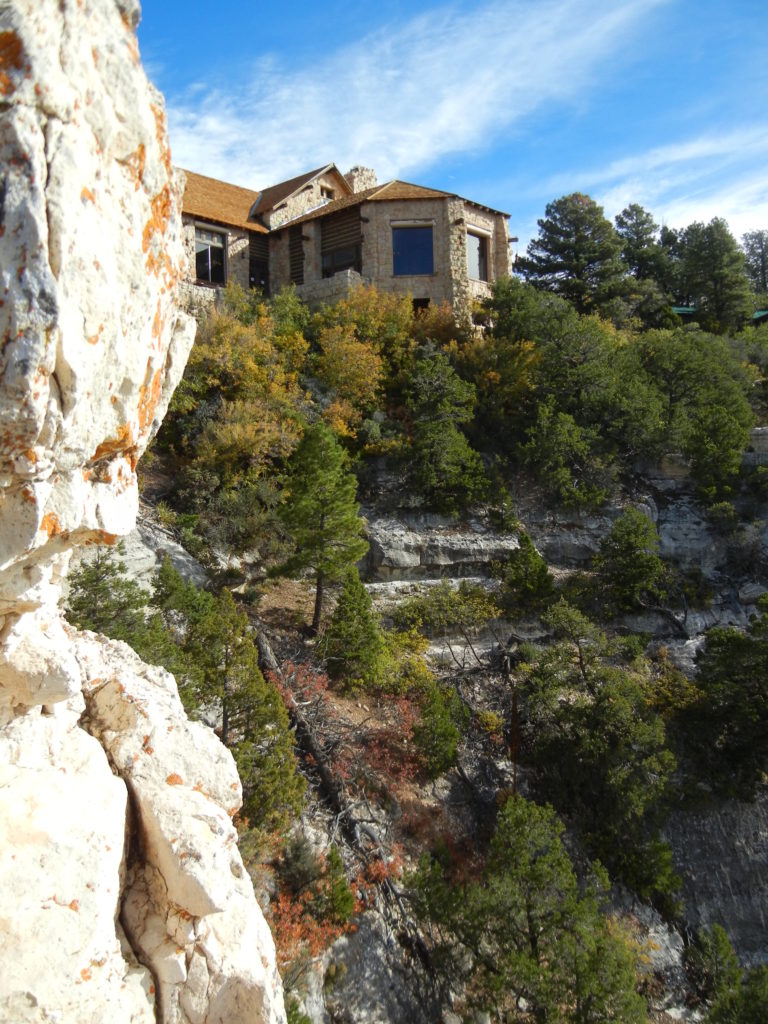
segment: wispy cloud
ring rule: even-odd
[[[658,220],[675,227],[682,227],[695,220],[708,221],[715,217],[725,218],[735,234],[768,225],[768,179],[765,168],[768,157],[768,128],[752,124],[745,127],[735,127],[725,132],[713,132],[617,160],[604,167],[562,174],[548,182],[553,194],[579,189],[593,195],[611,217],[632,202],[639,203],[651,211]]]
[[[465,11],[450,5],[376,31],[298,72],[276,57],[259,58],[242,84],[208,91],[183,100],[169,96],[169,118],[174,161],[183,166],[253,187],[263,186],[332,159],[345,169],[356,162],[375,167],[381,179],[412,174],[452,153],[467,153],[487,148],[542,106],[554,101],[572,103],[605,73],[605,61],[623,49],[661,0],[491,0]]]

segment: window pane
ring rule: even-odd
[[[393,274],[399,276],[432,274],[434,269],[432,227],[411,227],[393,228]]]
[[[195,232],[196,271],[197,280],[218,284],[225,284],[224,234],[196,227]]]
[[[212,246],[209,251],[210,255],[210,264],[211,268],[210,279],[211,283],[220,284],[225,284],[224,263],[224,252],[223,248]]]
[[[488,279],[487,262],[487,247],[488,241],[486,237],[467,233],[467,249],[468,275],[470,279],[487,281]]]

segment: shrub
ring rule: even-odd
[[[414,739],[422,755],[427,773],[432,778],[436,778],[450,768],[454,762],[462,728],[466,725],[467,713],[456,691],[448,686],[442,687],[435,683],[426,694],[423,702],[421,722],[413,728]]]
[[[371,598],[361,580],[357,568],[351,568],[345,580],[336,607],[322,639],[320,647],[325,657],[329,676],[342,682],[345,689],[352,690],[374,685],[380,680],[386,659],[384,645],[380,630],[372,612]]]
[[[496,563],[493,567],[493,574],[502,581],[502,603],[507,612],[536,613],[545,610],[554,599],[555,591],[554,579],[544,559],[537,550],[527,533],[523,532],[519,535],[519,548],[511,553],[506,563]]]

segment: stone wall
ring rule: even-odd
[[[220,286],[196,283],[195,236],[195,227],[199,226],[211,231],[216,231],[226,236],[225,274],[227,282],[231,281],[246,289],[250,288],[249,267],[249,235],[247,231],[186,217],[183,218],[182,234],[185,262],[185,280],[202,290],[215,290]]]
[[[364,203],[361,208],[363,223],[362,265],[364,277],[384,292],[410,293],[414,299],[425,298],[436,304],[452,300],[452,288],[449,276],[445,270],[449,265],[450,238],[444,200],[423,199]],[[435,272],[429,275],[397,276],[393,274],[392,222],[421,224],[433,227],[433,255]]]
[[[331,190],[334,199],[348,194],[345,180],[338,172],[332,170],[314,179],[301,189],[298,193],[279,204],[265,215],[265,223],[272,230],[286,224],[312,210],[316,209],[329,201],[323,194],[323,190]]]
[[[490,281],[470,281],[468,276],[466,235],[469,227],[488,236],[488,273],[491,281],[508,272],[508,237],[505,217],[477,208],[459,198],[441,198],[370,202],[361,204],[362,231],[362,280],[385,292],[408,293],[415,299],[428,299],[432,304],[450,303],[458,316],[467,316],[473,300],[490,295]],[[432,226],[434,273],[426,275],[393,275],[392,225],[400,223]],[[345,275],[344,280],[333,284],[322,276],[321,239],[321,219],[302,223],[304,262],[304,282],[298,293],[313,306],[322,301],[331,302],[346,293],[353,279]],[[289,283],[288,230],[274,233],[270,239],[271,284],[275,290]]]
[[[322,305],[333,305],[345,298],[359,286],[370,283],[359,274],[351,269],[336,273],[333,277],[317,280],[305,285],[297,287],[297,293],[311,309],[315,309]]]
[[[358,166],[354,166],[343,176],[354,193],[363,191],[377,186],[377,177],[375,171],[369,168]]]
[[[61,582],[75,545],[113,543],[133,527],[138,503],[136,464],[162,419],[192,344],[195,323],[178,311],[179,283],[185,273],[180,210],[182,185],[172,171],[162,99],[147,82],[140,65],[135,30],[140,13],[137,0],[16,0],[0,5],[0,148],[4,177],[0,238],[0,425],[0,887],[4,896],[0,937],[0,1020],[23,1024],[57,1021],[81,1024],[195,1024],[222,1019],[231,1024],[285,1024],[282,994],[272,941],[239,856],[231,816],[242,800],[233,758],[207,727],[187,721],[172,676],[143,664],[128,646],[69,628],[57,606]]]

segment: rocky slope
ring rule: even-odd
[[[4,171],[0,200],[0,326],[3,340],[0,414],[0,883],[4,896],[0,932],[0,1019],[11,1021],[144,1022],[285,1021],[272,941],[239,856],[230,817],[240,803],[240,786],[231,757],[205,727],[187,722],[171,676],[143,665],[126,646],[68,629],[56,608],[61,582],[75,545],[113,542],[132,528],[137,510],[136,462],[159,424],[192,342],[193,324],[175,306],[181,263],[179,185],[171,169],[162,102],[140,69],[135,33],[140,10],[135,0],[14,0],[0,7],[0,146]]]

